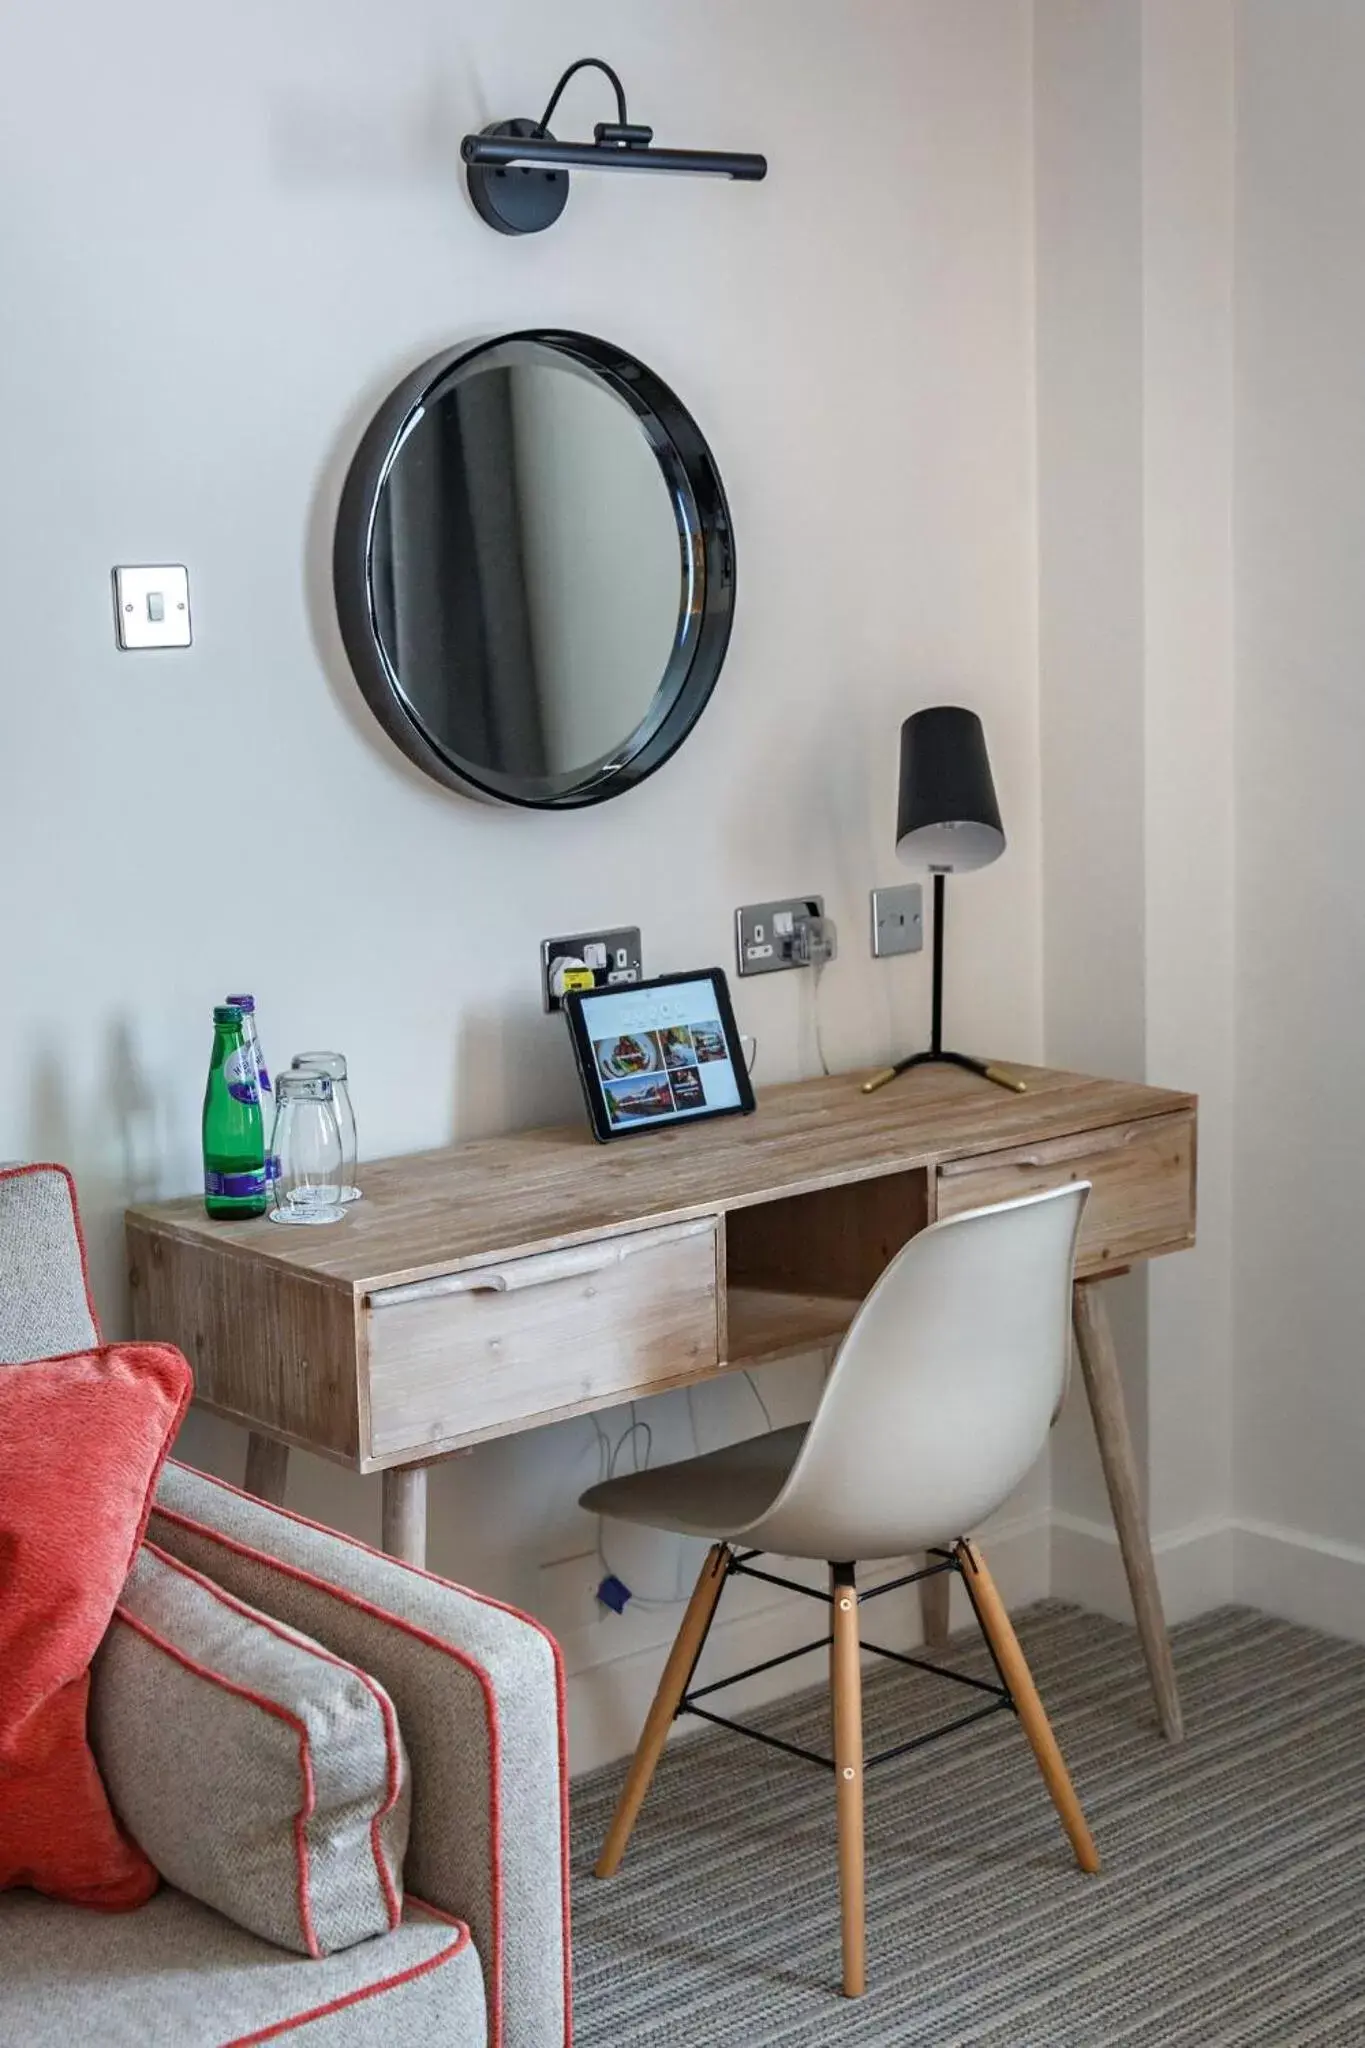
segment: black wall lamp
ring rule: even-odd
[[[624,89],[617,73],[601,59],[585,58],[570,65],[561,76],[539,121],[519,117],[494,123],[477,135],[465,135],[461,147],[471,199],[480,216],[501,234],[518,235],[542,231],[559,218],[567,201],[570,169],[622,170],[689,173],[757,182],[767,175],[767,162],[763,155],[654,147],[652,128],[629,123]],[[549,133],[549,123],[568,81],[583,68],[595,68],[605,75],[615,90],[617,121],[596,124],[592,143],[563,142]]]

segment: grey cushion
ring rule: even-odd
[[[89,1296],[72,1182],[63,1168],[39,1165],[0,1168],[0,1365],[88,1350],[99,1343],[99,1330]]]
[[[90,1740],[116,1813],[158,1869],[180,1889],[279,1947],[319,1957],[387,1932],[401,1920],[402,1871],[410,1811],[410,1776],[393,1705],[377,1682],[296,1630],[257,1612],[179,1561],[146,1544],[138,1555],[91,1671]]]
[[[492,2040],[500,2048],[563,2048],[570,2037],[564,1703],[560,1653],[547,1631],[493,1601],[414,1570],[341,1535],[280,1512],[173,1461],[162,1473],[149,1531],[151,1538],[254,1605],[298,1627],[379,1679],[394,1700],[413,1769],[413,1813],[405,1877],[413,1892],[469,1922],[486,1970]]]
[[[488,2048],[482,1976],[468,1931],[410,1902],[400,1929],[319,1962],[276,1949],[172,1888],[164,1888],[148,1905],[126,1915],[88,1912],[19,1891],[0,1894],[0,2041],[13,2048],[242,2048],[266,2034],[312,2048]],[[337,2009],[309,2022],[306,2016],[330,2006]]]

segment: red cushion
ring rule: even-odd
[[[189,1368],[178,1351],[161,1344],[124,1344],[0,1369],[0,1889],[21,1884],[70,1902],[119,1910],[142,1904],[157,1887],[156,1871],[114,1820],[86,1735],[88,1670],[143,1535],[157,1478],[192,1391]]]

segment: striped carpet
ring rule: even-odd
[[[1365,1650],[1239,1609],[1224,1609],[1174,1632],[1189,1736],[1178,1751],[1158,1737],[1133,1632],[1050,1602],[1015,1619],[1105,1860],[1099,1879],[1077,1873],[1016,1721],[1003,1714],[871,1774],[868,1781],[870,1993],[858,2003],[840,2001],[832,1784],[826,1774],[724,1732],[706,1731],[666,1755],[620,1875],[600,1884],[588,1869],[609,1818],[622,1771],[601,1771],[574,1784],[579,2048],[968,2048],[1365,2048]],[[939,1680],[883,1666],[867,1685],[867,1741],[879,1748],[953,1715],[963,1694]],[[764,1711],[758,1725],[824,1749],[824,1694],[813,1691]],[[963,1636],[950,1654],[987,1676],[983,1657]]]

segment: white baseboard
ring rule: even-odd
[[[1365,1643],[1365,1548],[1242,1517],[1235,1527],[1234,1598],[1276,1617]]]
[[[666,1655],[666,1645],[656,1644],[573,1672],[567,1686],[571,1772],[576,1775],[632,1753]],[[708,1647],[703,1677],[716,1677],[781,1654],[821,1634],[822,1613],[795,1595],[780,1596],[727,1622],[723,1606]],[[1048,1594],[1049,1516],[1045,1510],[983,1532],[983,1548],[1007,1606],[1023,1606]],[[817,1654],[746,1682],[715,1702],[717,1711],[735,1715],[818,1682],[824,1674]],[[911,1648],[921,1640],[917,1593],[913,1587],[889,1594],[871,1612],[867,1633],[891,1648]],[[960,1586],[954,1586],[953,1627],[962,1627],[970,1618]],[[683,1719],[673,1731],[684,1738],[703,1724]],[[874,1575],[888,1580],[898,1573],[889,1566]]]
[[[1153,1547],[1167,1621],[1173,1625],[1232,1600],[1274,1616],[1356,1641],[1365,1642],[1365,1548],[1242,1516],[1195,1526],[1155,1540]],[[1114,1530],[1055,1509],[1051,1517],[1051,1591],[1054,1596],[1126,1622],[1133,1616]]]
[[[1236,1529],[1226,1520],[1195,1525],[1155,1539],[1153,1547],[1165,1615],[1172,1626],[1234,1598]],[[1051,1515],[1050,1591],[1056,1597],[1131,1624],[1132,1607],[1114,1528],[1055,1509]]]

